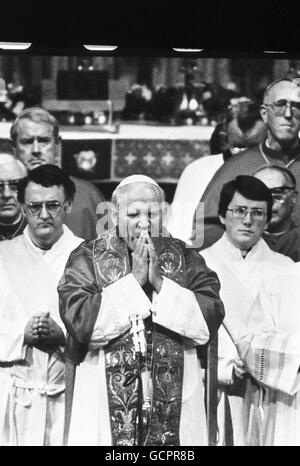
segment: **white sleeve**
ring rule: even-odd
[[[150,315],[151,303],[132,273],[131,273],[103,289],[100,308],[89,345],[89,349],[95,349],[105,345],[111,340],[122,334],[130,328],[129,316],[133,314],[138,314],[144,319]]]
[[[299,345],[300,333],[285,333],[265,332],[260,334],[249,334],[242,338],[238,343],[240,353],[245,365],[248,370],[258,382],[276,390],[281,391],[290,395],[293,395],[300,390],[300,375],[299,371],[300,365],[300,350]]]
[[[0,319],[0,362],[11,362],[25,359],[27,346],[23,344],[24,340],[24,325],[9,321],[1,316]]]
[[[153,321],[177,333],[186,338],[195,345],[202,345],[208,342],[210,336],[208,328],[198,303],[193,292],[181,286],[168,278],[164,277],[160,292],[156,296],[152,307]]]

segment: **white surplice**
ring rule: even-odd
[[[291,259],[273,251],[268,246],[262,238],[243,259],[241,251],[232,244],[225,233],[220,239],[210,247],[200,252],[209,267],[217,273],[221,284],[220,294],[225,308],[225,317],[224,321],[231,333],[235,341],[247,326],[251,308],[258,292],[262,278],[271,273],[275,267],[286,266],[294,262]],[[260,397],[259,389],[249,379],[244,382],[234,386],[234,378],[233,367],[234,361],[240,359],[235,345],[222,324],[219,330],[218,359],[219,398],[218,411],[218,426],[219,432],[218,445],[228,444],[228,431],[234,445],[244,445],[249,443],[249,426],[252,421],[256,404],[253,400]]]
[[[183,336],[184,341],[184,368],[182,402],[180,425],[180,445],[207,445],[206,416],[205,412],[203,387],[201,381],[201,367],[196,351],[196,345],[204,345],[209,340],[209,331],[203,316],[193,292],[164,277],[162,287],[159,294],[153,293],[152,303],[148,298],[131,273],[105,288],[102,293],[102,300],[90,343],[89,351],[83,362],[77,367],[71,420],[68,445],[98,445],[107,446],[112,444],[106,382],[104,345],[130,328],[129,316],[133,314],[140,314],[143,319],[148,318],[151,308],[153,321]]]
[[[199,159],[192,162],[184,169],[179,179],[171,206],[167,222],[167,228],[173,237],[178,238],[184,241],[188,244],[192,244],[193,230],[193,221],[196,208],[207,186],[216,172],[224,163],[223,154],[219,154],[203,156]]]
[[[59,315],[57,285],[63,273],[65,265],[70,254],[83,240],[75,236],[67,227],[63,225],[63,234],[50,250],[42,250],[32,243],[27,226],[23,234],[10,241],[0,242],[0,418],[0,445],[62,445],[64,417],[64,364],[60,352],[46,353],[24,343],[24,329],[28,321],[35,313],[50,312],[50,315],[64,331],[64,327]]]
[[[272,445],[279,446],[300,445],[300,314],[299,310],[300,304],[300,263],[296,263],[280,271],[276,270],[263,280],[256,302],[253,307],[246,334],[238,343],[241,355],[250,373],[264,387],[261,406],[263,425],[261,431],[261,444],[268,446]]]

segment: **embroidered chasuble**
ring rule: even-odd
[[[152,334],[147,332],[149,352],[152,359],[147,370],[150,370],[153,387],[149,425],[144,425],[143,444],[158,445],[179,445],[179,424],[181,405],[183,369],[183,350],[181,338],[173,332],[165,330],[160,326],[154,324]],[[129,330],[107,345],[105,351],[107,386],[113,442],[114,445],[133,445],[135,441],[138,394],[138,380],[135,376],[138,370],[138,361],[135,356],[132,336]],[[125,242],[116,237],[103,237],[95,242],[94,249],[94,261],[99,289],[103,288],[126,275],[130,270],[130,264],[127,247]],[[162,238],[152,238],[159,258],[159,267],[162,275],[167,276],[183,286],[185,285],[185,264],[179,241]],[[124,381],[129,378],[134,379],[128,386],[124,387]]]
[[[209,270],[196,252],[186,249],[182,241],[169,238],[152,238],[159,260],[159,266],[163,280],[162,290],[157,294],[148,282],[141,288],[132,273],[129,253],[124,241],[109,233],[89,243],[85,243],[72,253],[59,286],[61,316],[69,333],[66,348],[66,358],[77,365],[68,445],[136,445],[139,431],[141,445],[207,445],[207,437],[201,369],[196,350],[196,346],[206,344],[217,329],[223,317],[223,306],[218,296],[219,284],[215,273]],[[133,313],[140,314],[144,321],[147,350],[140,367],[135,354],[129,317]],[[142,414],[137,415],[142,405]]]

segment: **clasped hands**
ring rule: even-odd
[[[24,343],[33,346],[37,347],[39,349],[47,351],[48,350],[55,346],[60,346],[65,344],[65,337],[63,332],[59,325],[51,318],[49,312],[42,312],[34,315],[27,323],[25,327],[24,334]]]
[[[132,253],[132,272],[138,283],[142,286],[148,281],[151,283],[155,290],[159,293],[162,286],[162,282],[163,280],[161,276],[158,264],[158,257],[154,247],[153,242],[147,231],[136,240],[133,252]]]

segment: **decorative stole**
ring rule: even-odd
[[[166,445],[180,445],[179,432],[182,397],[183,369],[183,344],[181,336],[157,324],[153,323],[151,317],[145,320],[148,355],[150,346],[152,359],[150,365],[153,389],[150,412],[147,421],[143,417],[143,444],[155,446]],[[105,348],[106,374],[107,388],[113,445],[134,445],[137,428],[138,390],[138,381],[136,375],[138,368],[138,361],[135,357],[132,335],[129,330],[109,343]],[[109,232],[94,241],[93,258],[97,281],[100,290],[130,273],[131,269],[127,246],[123,239],[119,238],[114,234]],[[184,255],[180,241],[165,236],[164,238],[152,238],[159,260],[159,267],[162,275],[173,280],[182,286],[186,284],[186,275]],[[143,361],[144,367],[149,365],[148,361]],[[133,380],[127,385],[124,381]]]

